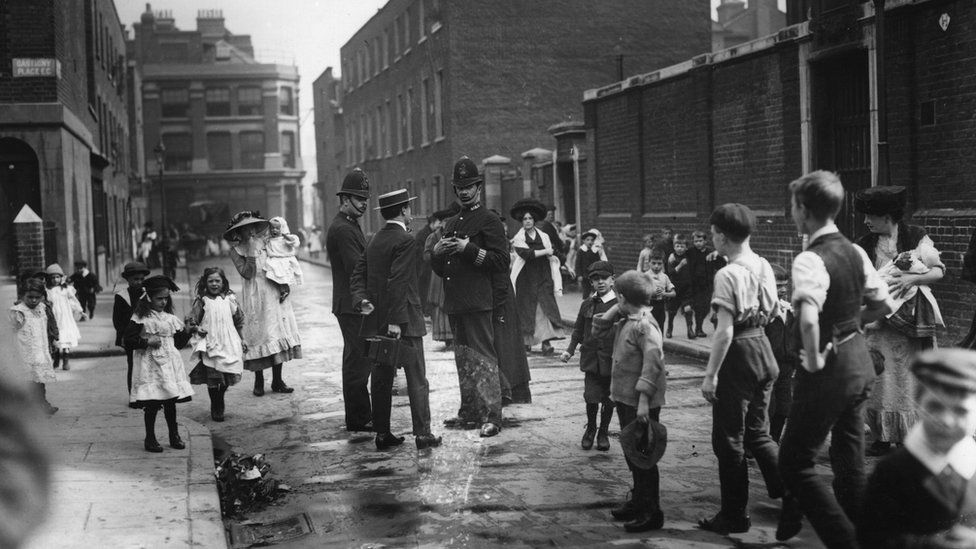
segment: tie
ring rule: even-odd
[[[968,481],[953,469],[952,465],[947,465],[939,475],[939,480],[948,499],[952,504],[957,505],[961,502],[966,492]]]

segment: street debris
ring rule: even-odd
[[[288,485],[282,484],[269,475],[271,466],[262,454],[246,455],[232,453],[221,459],[215,460],[215,472],[222,513],[224,517],[242,520],[246,513],[261,510],[268,504],[279,498],[282,493],[291,489]]]

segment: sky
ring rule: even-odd
[[[314,149],[314,126],[311,114],[313,108],[311,84],[330,65],[338,77],[340,65],[339,59],[340,48],[387,0],[156,0],[151,2],[153,11],[168,10],[172,12],[177,27],[183,30],[195,30],[197,11],[201,9],[222,9],[226,27],[234,34],[250,34],[257,59],[293,58],[301,78],[299,96],[301,115],[301,150],[305,168],[311,178],[315,180]],[[145,0],[114,0],[121,21],[132,36],[132,23],[138,21],[146,6]],[[711,0],[715,17],[714,8],[722,0]],[[779,0],[780,8],[784,9],[785,0]]]

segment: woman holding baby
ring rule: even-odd
[[[903,223],[906,201],[905,186],[879,186],[858,191],[854,198],[854,208],[865,216],[865,224],[870,232],[858,241],[888,285],[896,309],[887,317],[866,326],[866,339],[876,371],[880,371],[867,405],[866,421],[875,439],[865,453],[871,457],[886,454],[894,444],[900,444],[918,417],[913,405],[914,381],[909,369],[909,362],[918,351],[935,347],[935,326],[944,326],[939,309],[929,286],[943,278],[946,269],[933,242],[922,227]]]

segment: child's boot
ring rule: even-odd
[[[614,408],[612,403],[605,402],[603,405],[601,415],[599,429],[597,435],[597,450],[602,451],[608,451],[610,448],[610,444],[608,434],[609,425],[613,415]]]
[[[667,323],[667,327],[666,338],[672,338],[673,332],[674,318],[675,314],[671,314],[668,318]]]
[[[619,506],[612,508],[610,512],[615,520],[630,521],[634,519],[636,515],[636,509],[634,499],[634,492],[632,489],[628,494],[627,500]]]
[[[592,448],[596,434],[596,417],[599,410],[599,404],[595,403],[586,403],[587,423],[581,442],[582,449],[587,450]]]
[[[185,445],[180,436],[179,437],[178,426],[176,419],[176,408],[175,403],[171,402],[164,405],[164,413],[169,433],[169,444],[171,448],[178,449],[184,449]]]
[[[220,422],[224,421],[223,408],[223,396],[222,387],[208,387],[208,392],[210,397],[211,407],[211,417],[213,421]]]
[[[695,339],[697,336],[693,329],[693,322],[692,313],[689,312],[685,313],[685,317],[687,332],[687,337],[690,339]]]
[[[624,524],[625,531],[630,532],[642,532],[646,531],[657,530],[663,527],[664,520],[663,513],[660,509],[658,504],[654,501],[649,491],[643,488],[639,489],[635,489],[640,495],[635,497],[638,507],[635,518],[631,521]]]
[[[264,384],[264,380],[263,371],[259,370],[255,372],[255,376],[253,392],[254,396],[263,396],[265,393]]]
[[[155,405],[147,405],[144,409],[144,419],[146,435],[144,443],[145,450],[149,452],[158,453],[162,452],[163,449],[156,439],[154,428],[155,428],[155,422],[159,407]]]
[[[272,391],[278,393],[290,393],[294,392],[294,389],[286,385],[282,377],[282,364],[272,366],[272,370],[273,380],[271,386]]]
[[[62,357],[61,358],[61,364],[64,371],[70,370],[69,363],[70,352],[67,350],[63,350],[61,353]]]

